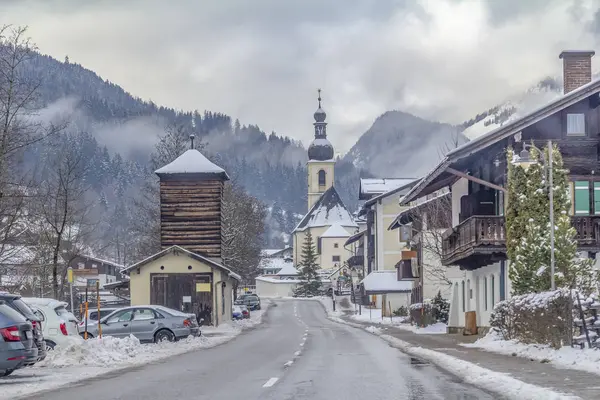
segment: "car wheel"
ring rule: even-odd
[[[55,350],[54,349],[56,345],[54,342],[47,340],[45,340],[46,345],[46,349],[47,351],[51,350]]]
[[[171,331],[165,329],[158,331],[155,335],[155,342],[157,343],[161,342],[165,340],[171,342],[175,341],[175,336]]]

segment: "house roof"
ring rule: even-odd
[[[229,177],[225,171],[225,170],[208,160],[201,152],[196,149],[189,149],[182,154],[170,163],[156,170],[155,173],[162,178],[170,175],[179,176],[190,175],[195,177],[209,179],[209,178],[218,179],[229,180]]]
[[[377,202],[382,199],[395,194],[403,194],[403,192],[407,192],[420,180],[414,179],[409,182],[401,186],[399,186],[386,192],[372,198],[365,202],[364,207],[369,207]]]
[[[99,262],[103,264],[108,264],[119,268],[123,270],[124,266],[118,263],[112,261],[101,259],[93,256],[87,255],[83,255],[83,253],[80,257]]]
[[[241,282],[241,276],[237,274],[230,269],[208,258],[195,253],[176,245],[174,245],[159,252],[124,269],[123,273],[134,269],[139,268],[153,261],[158,259],[167,254],[175,251],[179,251],[196,260],[207,264],[210,266],[220,269],[228,273],[228,277],[229,276]]]
[[[265,258],[261,260],[261,268],[263,269],[278,270],[278,271],[282,269],[287,265],[289,264],[293,265],[293,261],[287,260],[283,258]]]
[[[291,262],[286,262],[283,266],[281,270],[274,275],[281,276],[294,276],[298,275],[298,272]]]
[[[323,233],[320,237],[323,238],[342,238],[349,237],[350,233],[340,225],[338,224],[334,224]]]
[[[436,179],[445,172],[448,167],[460,160],[476,153],[515,134],[547,117],[572,105],[592,95],[597,95],[600,91],[600,80],[595,80],[574,90],[517,119],[495,129],[450,151],[438,164],[438,165],[417,183],[400,201],[401,204],[407,204],[414,199],[430,192],[436,189],[433,185],[434,182],[439,182],[444,179]],[[433,190],[426,191],[425,189],[431,186]]]
[[[411,292],[413,283],[412,281],[404,280],[397,280],[397,270],[384,270],[380,271],[373,271],[360,282],[364,287],[366,294],[402,293]]]
[[[293,231],[302,231],[307,228],[327,226],[338,224],[347,227],[358,227],[354,221],[351,214],[345,206],[335,188],[332,186],[323,193],[296,227]]]
[[[393,222],[389,225],[388,230],[393,230],[412,221],[411,214],[426,205],[432,202],[440,200],[444,198],[451,198],[451,192],[447,192],[436,196],[414,205],[400,212]]]
[[[359,240],[366,232],[366,230],[363,230],[353,235],[348,238],[344,245],[346,246],[355,242]]]
[[[415,180],[415,178],[361,178],[359,185],[359,200],[368,200],[373,196],[381,194],[407,184]]]

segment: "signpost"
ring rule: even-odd
[[[102,336],[102,326],[100,322],[100,318],[101,314],[100,309],[100,297],[99,288],[100,290],[99,283],[99,282],[96,278],[96,282],[97,302],[98,322],[98,337],[101,338]]]
[[[68,281],[70,288],[70,303],[71,313],[75,314],[74,313],[74,309],[73,292],[73,271],[72,267],[68,267],[67,271],[67,275]]]

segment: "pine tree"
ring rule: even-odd
[[[435,317],[438,322],[447,323],[449,318],[449,312],[450,304],[447,300],[443,298],[441,294],[441,289],[433,299],[432,303],[434,310]]]
[[[297,295],[313,296],[318,294],[321,285],[320,278],[317,272],[318,272],[319,266],[317,262],[317,255],[312,236],[309,229],[305,236],[301,254],[301,261],[299,264],[299,278],[300,282],[296,288],[294,293]]]

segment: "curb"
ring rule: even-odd
[[[381,332],[376,332],[369,330],[364,325],[351,322],[338,317],[332,316],[327,312],[327,318],[334,322],[357,328],[376,336],[385,341],[391,346],[407,354],[421,358],[435,365],[439,368],[467,383],[487,391],[501,396],[521,400],[583,400],[579,397],[556,392],[550,389],[526,383],[508,375],[484,368],[472,363],[440,352],[417,346]]]

